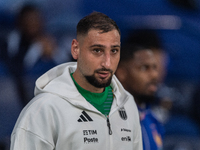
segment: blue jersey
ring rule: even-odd
[[[143,109],[137,108],[139,109],[140,119],[141,127],[142,131],[143,143],[143,149],[146,150],[162,150],[163,148],[163,139],[164,129],[163,125],[159,122],[153,114],[151,110],[152,109],[146,108],[147,109]]]

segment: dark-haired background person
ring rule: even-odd
[[[171,110],[174,104],[174,101],[179,101],[182,99],[181,94],[179,94],[177,89],[166,84],[166,78],[168,70],[168,67],[170,59],[167,52],[164,50],[163,45],[162,39],[158,33],[158,31],[153,29],[145,28],[142,28],[138,29],[131,29],[127,38],[125,41],[127,43],[134,43],[135,45],[139,45],[147,49],[151,49],[157,62],[157,67],[158,75],[157,79],[159,83],[158,84],[158,88],[156,92],[156,99],[154,102],[153,108],[152,108],[155,113],[154,113],[160,121],[164,124],[166,124],[169,120],[171,114]],[[176,98],[179,97],[179,99]]]
[[[163,142],[164,128],[163,126],[156,117],[153,112],[151,106],[155,101],[155,97],[158,87],[159,79],[157,66],[157,62],[152,50],[144,46],[138,45],[130,41],[126,41],[122,46],[120,63],[116,72],[116,75],[126,90],[130,92],[133,96],[136,103],[138,107],[140,118],[142,132],[143,142],[143,150],[161,150],[163,147]]]
[[[142,150],[142,140],[141,129],[137,107],[132,96],[126,91],[114,75],[120,59],[120,54],[121,44],[120,39],[121,33],[116,23],[106,15],[98,12],[93,12],[79,21],[77,28],[77,39],[73,39],[71,47],[71,51],[73,58],[78,62],[71,62],[60,65],[50,70],[39,78],[36,82],[35,92],[35,96],[22,111],[12,133],[11,142],[11,150],[66,150],[92,150],[96,149],[101,150]]]
[[[9,66],[9,69],[15,80],[22,104],[24,106],[29,102],[30,96],[28,95],[29,91],[26,91],[24,76],[33,72],[33,68],[36,73],[37,74],[42,74],[48,70],[56,65],[53,57],[56,49],[56,41],[53,36],[46,32],[45,27],[45,22],[43,17],[42,12],[37,5],[30,3],[26,3],[22,5],[15,17],[15,26],[13,30],[8,34],[6,41],[6,61]],[[40,62],[44,62],[40,64],[40,70],[35,68],[34,68]]]

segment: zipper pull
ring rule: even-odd
[[[107,115],[107,124],[109,131],[109,135],[112,135],[112,132],[109,119]]]

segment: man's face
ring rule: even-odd
[[[154,96],[154,95],[157,90],[158,78],[158,74],[156,61],[152,51],[148,50],[140,50],[136,52],[135,53],[133,57],[134,57],[130,62],[129,60],[129,65],[126,71],[127,71],[127,75],[126,80],[127,87],[130,93],[137,97],[139,96],[141,98],[150,97]]]
[[[120,56],[120,36],[117,30],[113,30],[105,33],[102,33],[98,30],[90,30],[87,35],[78,39],[78,43],[79,47],[78,51],[77,60],[78,65],[77,66],[77,71],[78,73],[81,77],[78,84],[84,88],[83,86],[87,85],[88,83],[93,86],[97,88],[102,88],[107,86],[110,85],[111,80],[114,73],[115,72],[119,62]]]

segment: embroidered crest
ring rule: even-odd
[[[122,108],[119,109],[119,113],[120,117],[124,120],[127,120],[127,115],[125,110],[123,106]]]

